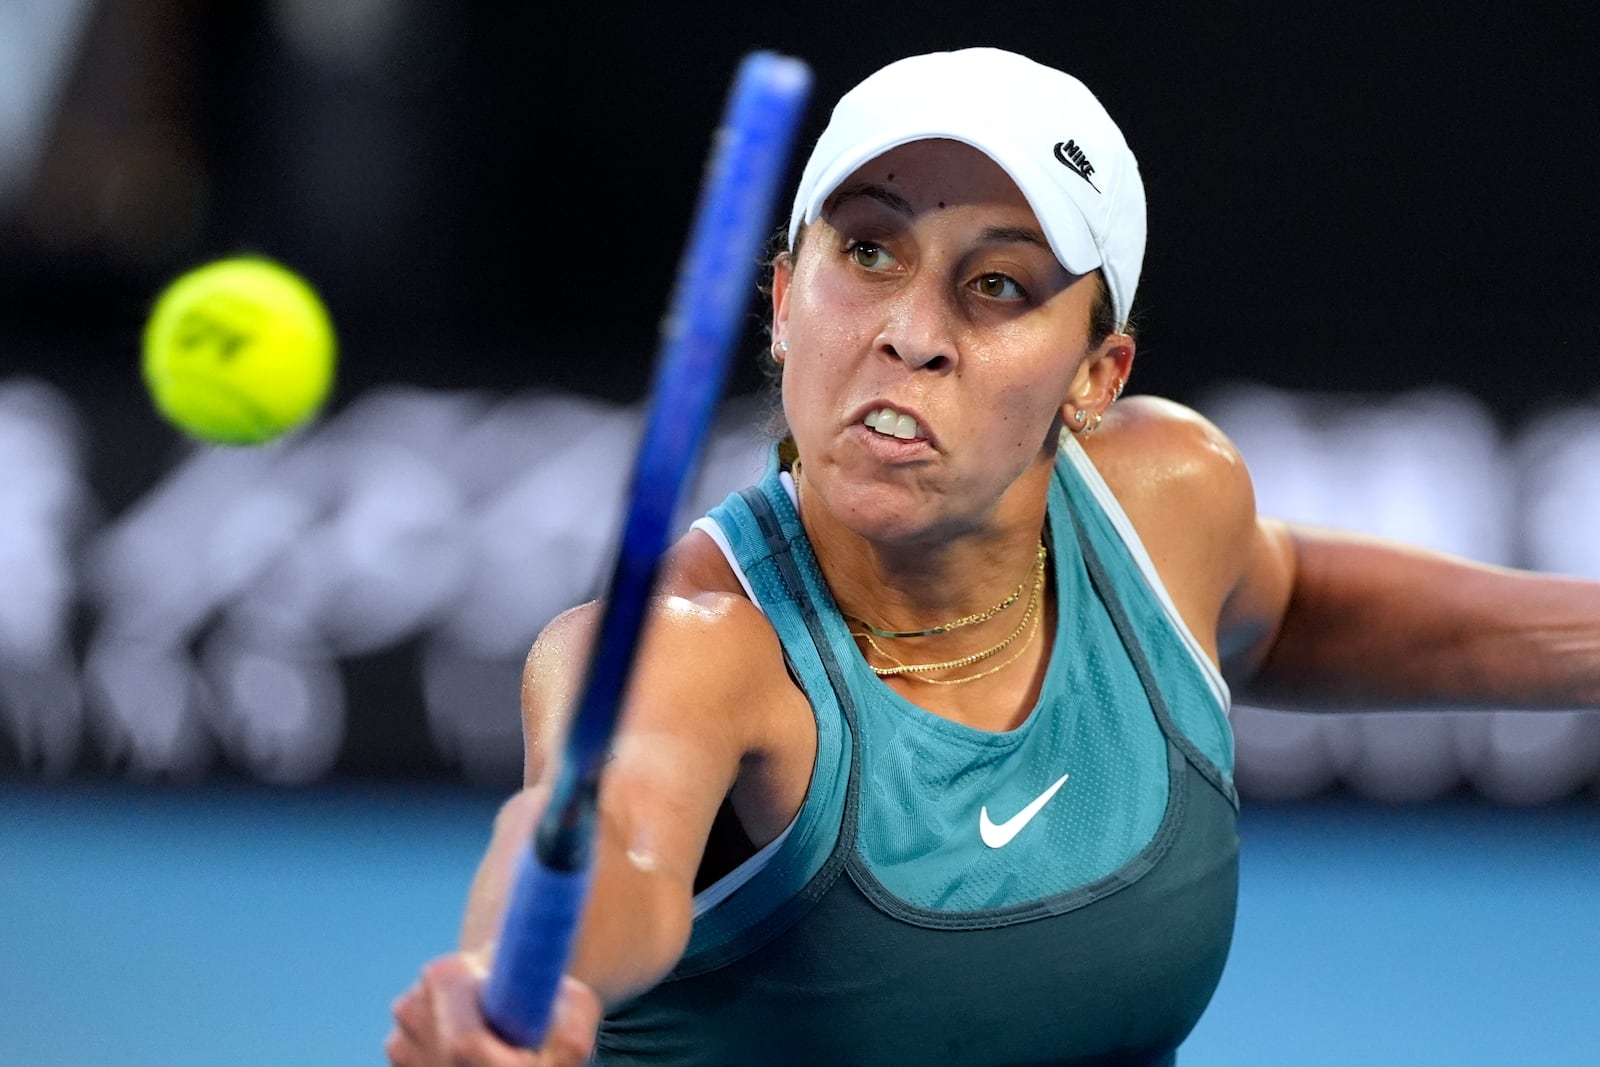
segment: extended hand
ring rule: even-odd
[[[431,961],[423,969],[418,981],[395,1000],[391,1010],[397,1024],[384,1043],[391,1067],[581,1067],[592,1053],[602,1011],[599,999],[587,985],[569,976],[563,978],[552,1012],[545,1048],[534,1052],[509,1046],[494,1033],[482,1015],[479,998],[486,973],[476,960],[456,953]]]

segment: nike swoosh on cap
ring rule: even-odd
[[[984,844],[993,849],[1002,848],[1010,842],[1045,805],[1068,779],[1069,774],[1063,774],[1060,778],[1011,818],[997,825],[991,821],[985,806],[980,809],[979,830]]]

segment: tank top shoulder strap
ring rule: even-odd
[[[1071,434],[1065,434],[1056,462],[1053,492],[1063,495],[1066,506],[1052,509],[1056,526],[1066,522],[1081,544],[1087,570],[1142,678],[1164,730],[1196,768],[1237,807],[1238,799],[1233,782],[1233,737],[1227,718],[1229,695],[1225,681],[1179,615],[1135,529],[1087,455]]]
[[[688,950],[674,974],[680,977],[709,970],[744,954],[785,930],[821,898],[841,873],[856,819],[853,784],[859,770],[851,734],[854,711],[833,644],[841,637],[830,632],[819,606],[832,604],[774,457],[759,484],[731,495],[709,513],[753,598],[778,633],[791,674],[812,701],[817,732],[817,756],[803,806],[775,850],[763,850],[759,869],[733,872],[740,879],[737,891],[697,915]]]

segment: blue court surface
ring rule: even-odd
[[[11,779],[0,783],[0,1059],[5,1067],[216,1067],[355,1067],[381,1064],[389,1001],[426,959],[451,944],[465,888],[498,798],[466,787],[347,783],[295,790],[237,785],[158,787],[108,783],[50,785]],[[1179,1058],[1181,1067],[1600,1065],[1600,805],[1592,796],[1549,807],[1508,810],[1473,799],[1399,808],[1340,798],[1245,808],[1241,905],[1236,944],[1215,1002]]]

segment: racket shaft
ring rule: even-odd
[[[627,511],[599,629],[550,799],[530,848],[523,855],[482,1002],[486,1020],[504,1039],[528,1048],[540,1047],[589,888],[599,770],[619,716],[657,570],[688,476],[694,466],[722,390],[731,351],[741,332],[743,313],[777,189],[810,84],[810,71],[801,60],[755,51],[743,59],[721,122],[663,331],[651,402],[630,485]]]

